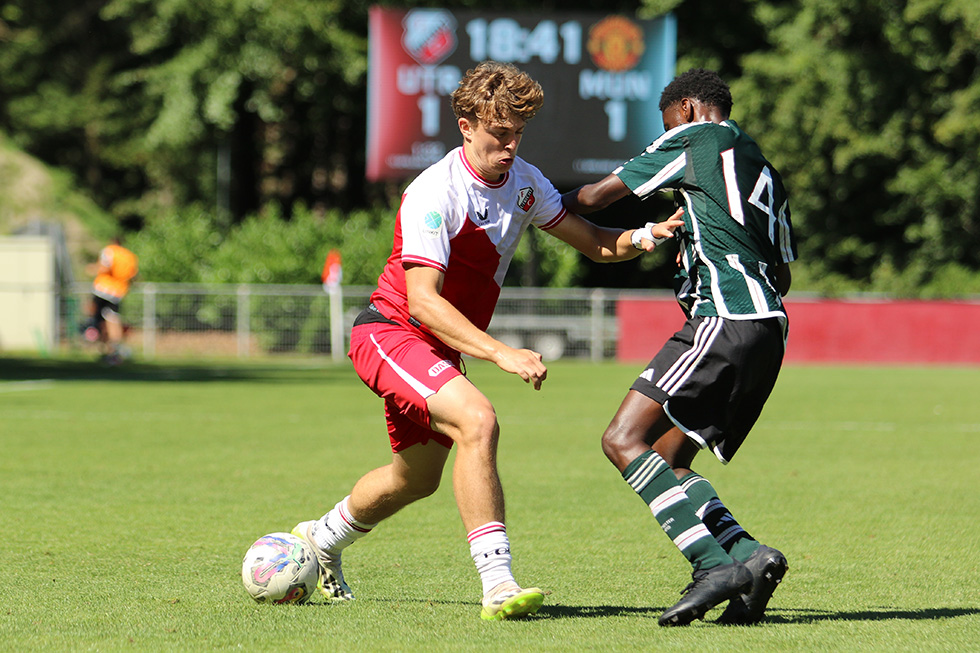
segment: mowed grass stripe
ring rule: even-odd
[[[356,650],[631,650],[678,647],[694,650],[973,650],[980,625],[980,529],[976,471],[980,461],[975,425],[980,423],[980,371],[968,368],[787,366],[756,429],[728,467],[702,453],[696,464],[751,533],[786,552],[792,568],[773,600],[767,622],[755,628],[724,628],[711,623],[720,609],[688,629],[661,630],[655,620],[689,580],[689,568],[599,449],[599,438],[641,365],[555,363],[540,393],[489,365],[470,361],[470,375],[495,404],[501,424],[500,469],[508,500],[508,522],[518,579],[550,591],[539,619],[489,625],[479,620],[479,586],[454,504],[449,469],[437,494],[402,511],[344,554],[347,574],[359,598],[352,605],[262,606],[250,602],[238,578],[241,556],[255,538],[319,515],[338,501],[362,473],[389,460],[381,402],[362,386],[348,367],[220,364],[141,365],[109,372],[75,363],[0,362],[4,379],[57,378],[49,392],[0,394],[0,493],[5,581],[0,587],[0,649],[131,650],[279,650],[294,646]]]

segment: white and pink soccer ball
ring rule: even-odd
[[[242,579],[246,590],[252,598],[261,603],[305,603],[316,590],[319,577],[319,566],[314,553],[301,538],[291,534],[279,532],[266,535],[258,539],[246,552],[242,565]]]

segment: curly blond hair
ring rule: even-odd
[[[544,95],[540,84],[513,65],[494,61],[484,61],[466,73],[451,96],[453,110],[457,118],[477,119],[485,125],[491,125],[506,122],[515,117],[527,122],[536,114],[543,104]]]

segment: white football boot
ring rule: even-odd
[[[344,579],[342,571],[340,554],[333,555],[326,552],[316,544],[310,534],[311,528],[316,520],[310,520],[298,524],[291,532],[302,539],[315,552],[320,568],[320,577],[317,585],[318,589],[329,601],[349,601],[354,599],[354,595]]]
[[[522,589],[514,582],[507,582],[499,585],[485,595],[482,602],[481,618],[485,620],[503,620],[528,616],[536,613],[542,605],[544,600],[544,592],[538,588]]]

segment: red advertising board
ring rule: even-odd
[[[400,10],[373,6],[369,12],[369,41],[367,177],[372,180],[412,178],[462,142],[448,99],[464,72],[487,58],[515,64],[542,84],[546,101],[522,140],[520,154],[557,183],[591,181],[606,174],[663,133],[658,105],[660,93],[675,73],[676,22],[671,14],[654,20],[639,20],[626,15],[574,12],[510,13],[423,8]]]
[[[980,302],[960,301],[837,300],[795,299],[790,294],[785,304],[791,320],[785,361],[789,362],[945,364],[980,364],[980,333],[971,327],[980,323]],[[682,327],[685,317],[672,297],[628,298],[617,302],[617,322],[618,326],[617,359],[623,361],[649,361],[668,338]]]

